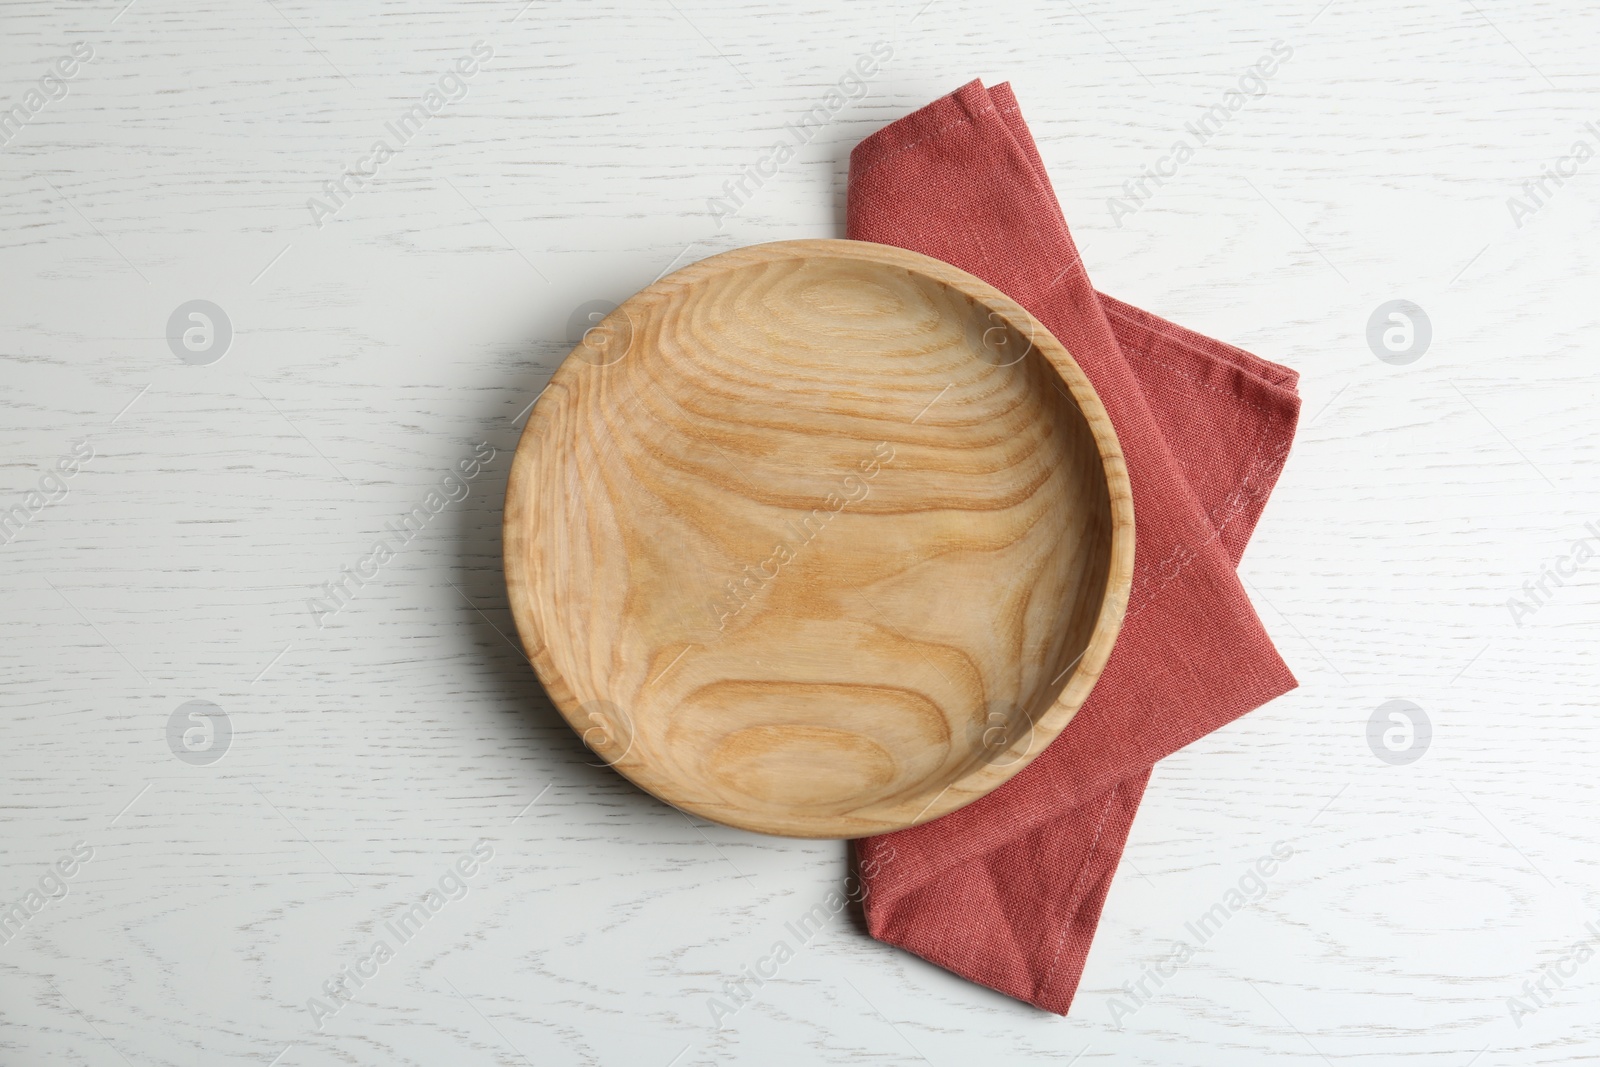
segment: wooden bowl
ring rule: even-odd
[[[966,272],[913,252],[864,242],[813,240],[758,245],[711,257],[650,285],[602,320],[565,360],[532,410],[512,465],[504,518],[505,571],[512,610],[529,658],[556,706],[589,746],[641,788],[680,808],[728,825],[794,837],[865,837],[931,820],[983,796],[1023,769],[1071,720],[1105,665],[1127,604],[1134,550],[1131,492],[1115,433],[1095,393],[1066,350],[1017,303]]]

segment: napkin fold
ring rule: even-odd
[[[855,843],[870,933],[964,977],[1058,1014],[1068,1012],[1127,834],[1155,762],[1297,685],[1265,632],[1234,570],[1287,457],[1299,413],[1296,373],[1097,292],[1092,286],[1010,88],[973,82],[861,141],[851,155],[846,236],[912,249],[964,268],[1019,301],[1063,343],[1094,385],[1117,431],[1130,476],[1135,506],[1136,562],[1128,611],[1110,661],[1088,700],[1062,734],[1021,773],[987,797],[931,823]]]

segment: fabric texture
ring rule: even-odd
[[[1137,807],[1155,762],[1297,685],[1270,642],[1234,570],[1288,455],[1299,412],[1296,373],[1097,292],[1089,279],[1009,86],[986,88],[977,80],[868,137],[851,153],[846,236],[913,249],[968,270],[1021,303],[1064,344],[1096,388],[1119,436],[1133,489],[1136,535],[1135,573],[1125,621],[1105,671],[1073,722],[1024,771],[982,800],[921,826],[855,843],[870,933],[973,981],[1059,1014],[1067,1013]]]

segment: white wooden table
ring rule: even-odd
[[[237,0],[15,3],[0,9],[0,241],[0,508],[18,508],[0,546],[1,904],[24,906],[0,944],[0,1062],[7,1064],[576,1064],[1109,1062],[1142,1064],[1409,1063],[1454,1067],[1591,1062],[1600,1052],[1600,823],[1596,563],[1571,547],[1600,519],[1596,393],[1597,172],[1600,141],[1600,12],[1580,3],[1142,2],[775,4]],[[707,1003],[844,877],[844,845],[771,839],[692,822],[600,768],[549,706],[509,637],[496,524],[519,423],[591,302],[620,300],[671,266],[749,242],[841,234],[847,152],[860,137],[974,76],[1013,81],[1099,287],[1301,370],[1306,401],[1299,440],[1242,570],[1302,688],[1159,765],[1140,813],[1070,1018],[1046,1016],[875,942],[842,914],[721,1028]],[[881,40],[894,55],[793,159],[726,218],[711,202]],[[1128,993],[1277,840],[1295,851],[1261,893],[1136,1006]],[[1180,167],[1162,160],[1277,41],[1293,53]],[[1432,342],[1403,366],[1368,346],[1368,316],[1402,298],[1426,312]],[[1412,701],[1433,727],[1420,759],[1369,744],[1369,719],[1389,700]],[[379,566],[372,543],[421,503],[429,521]],[[1149,167],[1175,172],[1129,213],[1108,204]],[[472,479],[442,480],[473,455],[490,457]],[[347,601],[316,605],[350,567]]]

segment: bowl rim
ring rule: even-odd
[[[795,817],[776,829],[772,816],[731,817],[725,806],[708,809],[608,759],[609,766],[658,800],[716,823],[778,836],[826,839],[860,838],[921,825],[973,803],[1020,773],[1052,744],[1081,708],[1105,668],[1126,615],[1132,583],[1135,543],[1133,500],[1126,463],[1114,428],[1095,389],[1066,347],[1020,304],[979,278],[955,266],[914,251],[870,242],[833,239],[805,239],[755,244],[716,254],[661,277],[625,300],[601,322],[602,326],[635,302],[670,298],[677,291],[725,272],[772,261],[824,257],[862,260],[919,274],[953,288],[998,315],[1033,344],[1051,364],[1088,425],[1099,453],[1109,499],[1111,542],[1105,588],[1090,639],[1056,699],[1031,724],[1027,750],[1009,762],[986,761],[955,778],[917,810],[918,797],[865,806],[863,814]],[[516,447],[507,485],[502,522],[503,567],[511,611],[524,652],[555,708],[581,738],[594,724],[580,721],[577,697],[558,670],[539,626],[534,577],[524,565],[534,535],[529,474],[552,408],[546,397],[578,376],[596,372],[596,361],[579,356],[586,344],[579,342],[566,356],[532,406]]]

